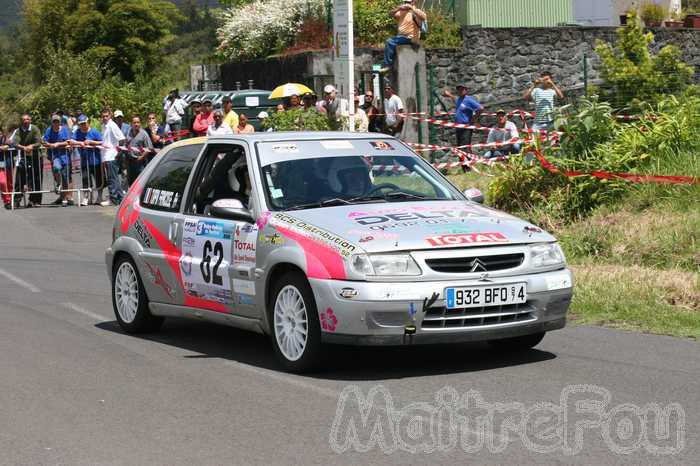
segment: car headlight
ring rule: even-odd
[[[422,274],[420,268],[409,254],[358,254],[353,256],[351,262],[354,270],[362,275],[385,276],[414,276]]]
[[[530,246],[530,256],[532,267],[536,268],[549,267],[560,265],[564,265],[565,261],[564,253],[558,243],[543,243]]]

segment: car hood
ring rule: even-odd
[[[360,204],[285,212],[303,223],[319,227],[347,240],[368,252],[382,252],[402,250],[414,250],[530,243],[555,241],[554,237],[528,222],[500,211],[467,201],[420,201],[373,204]]]

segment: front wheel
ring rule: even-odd
[[[121,328],[128,333],[144,333],[158,330],[164,321],[162,317],[153,316],[148,308],[148,300],[141,280],[134,262],[130,257],[123,256],[119,259],[113,268],[112,293],[112,300],[116,318]]]
[[[271,296],[272,311],[270,317],[272,340],[275,353],[278,359],[287,371],[300,373],[314,370],[321,364],[321,332],[317,309],[311,288],[304,276],[295,272],[290,272],[281,277],[275,284]]]
[[[491,345],[499,349],[507,351],[525,350],[530,349],[536,346],[541,342],[545,335],[545,332],[533,334],[489,341]]]

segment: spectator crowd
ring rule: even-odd
[[[148,113],[144,121],[140,115],[133,115],[127,120],[121,110],[103,109],[97,127],[92,126],[90,118],[79,109],[66,114],[60,110],[51,115],[48,127],[42,132],[28,114],[22,115],[19,125],[6,135],[0,128],[0,190],[5,208],[10,209],[18,206],[24,194],[28,194],[26,207],[41,206],[43,190],[44,152],[53,177],[57,199],[52,203],[65,206],[74,205],[73,192],[87,192],[79,197],[82,205],[93,204],[107,206],[120,204],[127,189],[137,178],[160,148],[183,137],[254,133],[255,129],[245,114],[235,112],[230,96],[224,96],[219,107],[215,108],[211,99],[185,101],[174,88],[163,101],[162,114]],[[383,79],[384,100],[380,103],[371,88],[362,93],[355,88],[353,107],[355,130],[365,132],[383,132],[397,137],[401,135],[407,116],[403,101],[388,79]],[[331,128],[349,129],[350,103],[339,96],[335,85],[329,84],[323,88],[322,100],[313,92],[289,95],[273,111],[280,112],[298,109],[325,115]],[[386,41],[384,66],[379,72],[383,75],[392,72],[397,45],[417,43],[427,30],[427,16],[409,0],[405,0],[390,14],[397,24],[398,34]],[[454,117],[457,146],[462,148],[471,146],[473,126],[478,124],[484,108],[470,92],[466,83],[459,83],[454,93],[446,88],[442,95],[454,102]],[[542,72],[523,95],[535,103],[534,130],[553,130],[555,98],[563,99],[563,94],[549,72]],[[519,153],[521,145],[513,141],[519,139],[519,130],[504,110],[496,111],[496,124],[488,132],[487,143],[499,143],[485,153],[486,158]],[[267,126],[268,112],[263,110],[256,116],[263,129],[271,131]],[[79,168],[81,185],[80,191],[73,189],[73,174]]]

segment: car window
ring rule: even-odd
[[[185,208],[185,213],[197,215],[210,215],[210,207],[213,202],[220,199],[238,199],[244,206],[249,207],[250,191],[250,184],[245,154],[245,148],[239,144],[215,144],[208,145],[193,181],[191,201]]]
[[[187,181],[203,144],[194,144],[171,149],[160,160],[147,181],[141,200],[142,205],[152,209],[173,212],[178,212],[186,187]]]

